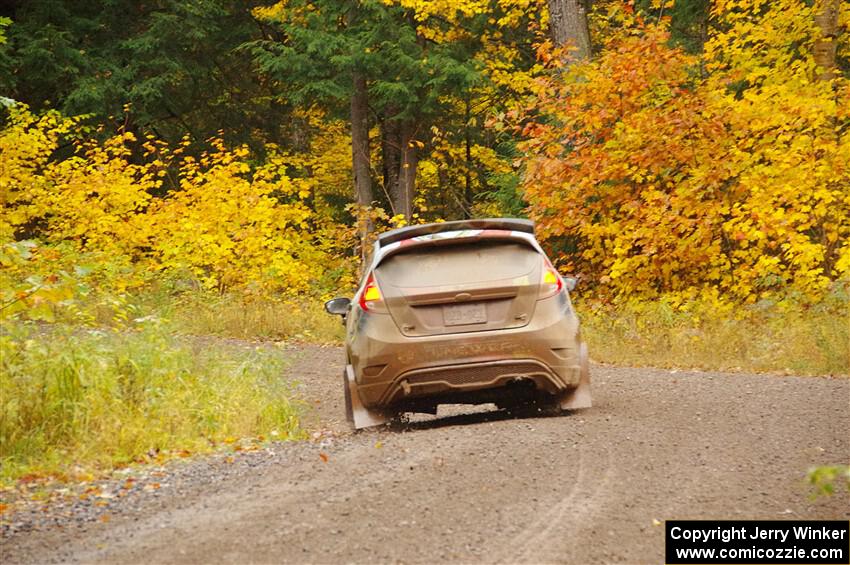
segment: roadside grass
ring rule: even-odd
[[[182,454],[204,452],[238,438],[264,436],[276,439],[299,438],[298,409],[290,400],[290,390],[281,378],[285,360],[272,348],[225,347],[200,340],[179,340],[161,323],[155,320],[144,323],[141,328],[115,330],[4,321],[0,338],[0,482],[9,482],[26,475],[50,476],[73,480],[75,474],[102,471],[178,451]]]
[[[227,295],[214,297],[200,293],[189,293],[181,296],[176,300],[167,303],[163,314],[173,321],[177,331],[193,335],[210,335],[243,339],[261,339],[292,340],[322,343],[339,343],[343,341],[345,332],[339,317],[326,313],[321,301],[282,302],[269,299],[246,299]]]
[[[847,287],[838,286],[823,301],[812,305],[799,300],[763,301],[749,305],[714,304],[695,302],[676,306],[665,300],[635,302],[613,305],[577,298],[576,305],[592,358],[600,362],[624,365],[735,371],[788,373],[804,375],[850,375],[850,320]],[[290,303],[264,299],[247,300],[231,296],[212,297],[202,293],[186,293],[173,300],[160,301],[167,307],[159,309],[181,333],[260,340],[269,339],[342,344],[345,332],[339,317],[327,314],[318,300]]]
[[[787,373],[801,375],[850,375],[850,318],[848,314],[847,297],[842,293],[836,293],[817,305],[806,305],[798,302],[782,303],[763,302],[724,310],[698,305],[683,311],[661,301],[610,306],[588,303],[576,305],[592,359],[600,362],[623,365],[734,371]]]

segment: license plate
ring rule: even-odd
[[[444,322],[446,326],[450,326],[487,323],[485,303],[470,303],[468,304],[447,305],[443,306],[443,312]]]

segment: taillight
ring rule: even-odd
[[[359,299],[359,304],[362,310],[367,311],[374,310],[383,305],[383,297],[372,273],[370,273]]]
[[[544,264],[542,281],[539,299],[548,298],[557,294],[563,289],[563,281],[560,276],[548,260],[549,259],[544,259]]]

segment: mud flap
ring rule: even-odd
[[[353,413],[351,395],[350,388],[348,385],[348,370],[344,368],[343,375],[344,403],[345,406],[346,418],[347,421],[353,424],[354,420]]]
[[[581,375],[579,383],[576,388],[562,396],[558,404],[562,410],[574,410],[584,408],[590,408],[592,405],[591,399],[589,369],[589,363],[587,347],[583,342],[580,346],[580,353]]]
[[[345,370],[347,390],[347,399],[350,399],[350,406],[355,429],[360,429],[370,427],[378,426],[386,423],[390,419],[383,413],[378,411],[367,409],[362,403],[359,394],[357,385],[351,365],[347,365]]]

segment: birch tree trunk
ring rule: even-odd
[[[838,25],[839,0],[822,0],[822,11],[813,17],[822,34],[815,42],[813,53],[814,59],[818,67],[818,80],[827,81],[834,77],[836,69],[836,56]]]
[[[573,49],[573,56],[578,60],[585,60],[591,57],[591,47],[586,8],[582,0],[548,0],[550,20],[550,34],[556,47],[563,47],[569,44]]]

